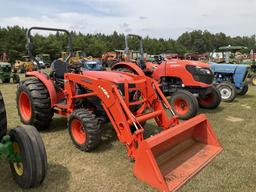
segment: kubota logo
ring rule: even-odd
[[[105,89],[99,85],[98,88],[100,88],[106,96],[108,98],[110,98],[110,96],[106,90],[107,89]]]

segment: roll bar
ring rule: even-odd
[[[65,60],[65,62],[69,60],[72,54],[72,40],[70,32],[64,29],[53,28],[39,27],[32,27],[28,29],[26,35],[27,41],[26,48],[28,52],[28,55],[32,60],[36,62],[40,70],[40,68],[39,61],[33,56],[32,51],[33,48],[32,43],[32,33],[31,35],[32,30],[39,30],[50,31],[63,32],[67,34],[68,35],[67,44],[67,49],[69,53],[68,57]]]
[[[140,50],[139,48],[140,56],[140,61],[139,65],[140,65],[139,67],[143,69],[144,68],[145,68],[144,56],[143,43],[143,38],[141,36],[134,34],[127,34],[125,37],[125,52],[128,56],[129,49],[128,42],[128,38],[130,37],[134,37],[140,40]]]

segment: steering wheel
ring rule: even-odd
[[[69,64],[67,67],[68,71],[71,72],[76,73],[80,73],[82,70],[81,71],[82,65],[81,63],[75,63],[73,64]]]

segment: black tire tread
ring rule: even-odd
[[[236,93],[241,96],[242,96],[246,94],[248,92],[249,88],[248,84],[245,84],[242,89],[243,90],[240,90]]]
[[[189,119],[197,115],[199,109],[199,105],[197,100],[194,95],[190,92],[186,90],[180,89],[177,90],[177,91],[172,94],[170,99],[168,99],[170,104],[172,107],[174,109],[172,104],[175,97],[185,95],[186,99],[189,99],[191,102],[192,106],[188,113],[185,115],[181,116],[177,114],[178,115],[180,119],[185,120]]]
[[[0,142],[2,138],[5,134],[6,136],[7,130],[7,119],[5,106],[3,97],[1,91],[0,92]]]
[[[94,150],[99,144],[101,140],[101,127],[98,119],[94,113],[93,112],[86,109],[78,109],[74,111],[73,111],[68,119],[67,125],[69,132],[69,133],[74,144],[80,150],[88,152]],[[77,119],[81,121],[86,132],[87,136],[87,142],[81,145],[77,144],[73,138],[70,126],[71,122],[73,119]]]
[[[32,188],[37,186],[41,184],[43,181],[46,175],[47,171],[47,157],[44,145],[42,139],[39,134],[34,127],[30,126],[23,125],[15,128],[11,130],[9,134],[10,134],[12,141],[16,141],[18,144],[20,148],[23,161],[24,171],[23,175],[20,176],[16,174],[15,169],[14,171],[13,163],[10,162],[10,165],[13,177],[16,182],[20,187],[25,188]]]
[[[48,128],[49,127],[52,120],[53,114],[53,110],[51,107],[51,103],[48,91],[41,81],[35,78],[30,78],[32,79],[26,79],[26,80],[19,83],[16,95],[17,95],[16,101],[17,101],[18,114],[19,114],[21,121],[25,124],[29,124],[34,126],[39,130],[43,130]],[[30,121],[26,122],[23,120],[18,107],[19,103],[18,98],[21,91],[25,91],[29,94],[31,102],[32,108],[32,117]]]
[[[207,105],[202,105],[204,104],[200,103],[200,97],[199,100],[199,105],[201,108],[210,109],[215,109],[220,105],[221,101],[221,95],[218,89],[214,86],[211,87],[212,91],[216,94],[216,100],[214,100],[211,104]]]

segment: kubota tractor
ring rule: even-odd
[[[214,109],[219,106],[221,100],[221,96],[218,90],[212,85],[214,76],[210,68],[209,64],[198,61],[181,60],[177,59],[164,60],[161,62],[145,62],[144,60],[143,41],[142,37],[137,35],[130,34],[125,37],[126,53],[129,49],[128,44],[128,38],[131,37],[138,38],[140,41],[140,58],[137,59],[136,63],[130,62],[120,62],[116,64],[112,67],[112,70],[119,71],[128,72],[136,74],[149,76],[153,78],[158,81],[164,94],[167,96],[171,95],[169,101],[175,112],[181,119],[188,119],[196,115],[198,110],[198,102],[200,107],[210,109]]]
[[[7,120],[5,107],[3,97],[0,91],[0,159],[7,158],[9,161],[12,175],[15,181],[20,187],[25,188],[31,188],[37,186],[43,182],[46,174],[47,168],[47,158],[45,148],[42,140],[38,132],[34,127],[26,125],[19,126],[13,129],[7,134]]]
[[[17,105],[21,121],[25,124],[29,124],[33,125],[40,130],[48,128],[52,119],[54,113],[66,117],[68,120],[67,126],[71,139],[76,147],[83,151],[91,151],[97,147],[101,140],[101,124],[108,122],[112,124],[121,143],[125,145],[129,157],[135,161],[134,166],[134,175],[141,180],[155,188],[162,191],[172,191],[176,190],[180,187],[218,154],[223,150],[213,131],[209,122],[204,114],[199,115],[183,123],[179,123],[178,119],[174,114],[168,102],[161,91],[157,82],[149,77],[120,72],[108,71],[85,71],[81,70],[81,65],[77,64],[70,64],[57,60],[52,64],[53,72],[51,76],[41,71],[27,72],[26,76],[31,77],[20,83],[17,90]],[[145,122],[150,119],[154,119],[157,125],[162,128],[161,132],[145,139],[143,134]],[[64,32],[68,35],[69,48],[71,51],[71,37],[69,32],[63,29],[58,29],[34,27],[27,31],[28,44],[31,45],[31,30],[46,30]],[[165,110],[169,110],[173,115],[170,119]],[[31,46],[27,46],[29,54],[31,56]]]

